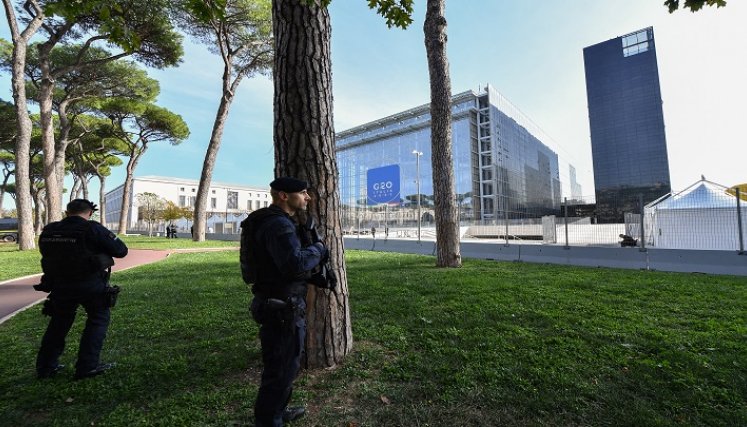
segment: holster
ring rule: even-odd
[[[115,307],[120,289],[120,287],[116,285],[112,286],[109,286],[105,288],[104,296],[105,300],[105,306],[109,308]]]
[[[35,285],[33,285],[34,290],[43,292],[48,293],[52,291],[52,287],[50,283],[43,280],[41,282]]]
[[[49,317],[53,316],[55,308],[55,303],[52,299],[46,298],[43,304],[41,313],[45,316],[49,316]]]
[[[294,324],[295,315],[298,308],[289,296],[289,299],[283,300],[276,298],[269,298],[263,299],[259,307],[260,312],[255,319],[260,323],[264,323],[264,321],[271,319],[278,321],[285,327],[292,328]]]

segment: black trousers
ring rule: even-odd
[[[42,340],[41,347],[38,353],[36,364],[37,373],[49,372],[59,364],[59,358],[64,351],[66,337],[74,322],[78,306],[83,306],[87,315],[85,327],[81,337],[76,365],[76,373],[83,373],[95,369],[99,363],[99,358],[110,320],[110,311],[104,293],[94,293],[84,296],[72,297],[58,296],[53,293],[50,297],[52,305],[51,318]]]
[[[305,308],[305,300],[300,297],[294,297],[292,301],[296,309],[273,310],[267,307],[262,299],[255,298],[252,303],[252,314],[254,318],[260,325],[259,334],[262,348],[263,368],[260,385],[255,406],[255,418],[257,427],[283,427],[282,413],[290,400],[292,392],[292,385],[300,370],[301,359],[303,355],[306,331]]]

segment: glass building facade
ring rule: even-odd
[[[653,28],[649,27],[642,30],[588,47],[583,50],[593,159],[597,218],[601,222],[623,222],[624,212],[640,212],[639,199],[642,194],[644,205],[671,191],[670,178],[656,53]]]
[[[452,144],[457,203],[461,222],[489,224],[500,220],[533,217],[559,213],[562,197],[558,155],[543,143],[541,131],[492,87],[488,86],[480,92],[468,91],[452,96]],[[417,223],[418,185],[420,189],[421,220],[425,225],[433,221],[433,192],[431,160],[431,137],[429,105],[424,105],[341,132],[335,136],[344,227],[410,226]],[[371,187],[367,181],[368,170],[398,164],[400,194],[397,200],[384,204],[374,204],[368,196]]]

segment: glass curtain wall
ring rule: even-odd
[[[538,219],[544,214],[558,214],[562,198],[558,156],[537,137],[543,135],[525,123],[532,123],[489,85],[481,94],[470,91],[454,95],[452,102],[452,144],[458,213],[462,225],[497,224],[510,220]],[[352,234],[367,233],[374,227],[379,230],[417,227],[418,183],[420,188],[420,218],[423,228],[433,227],[434,209],[431,157],[431,138],[429,106],[425,105],[339,133],[336,140],[344,232]],[[400,198],[392,203],[372,205],[367,194],[367,170],[397,164],[400,168]]]

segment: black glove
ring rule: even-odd
[[[329,259],[329,251],[324,244],[320,241],[317,242],[312,245],[317,248],[320,252],[321,257],[320,264],[326,263]]]

